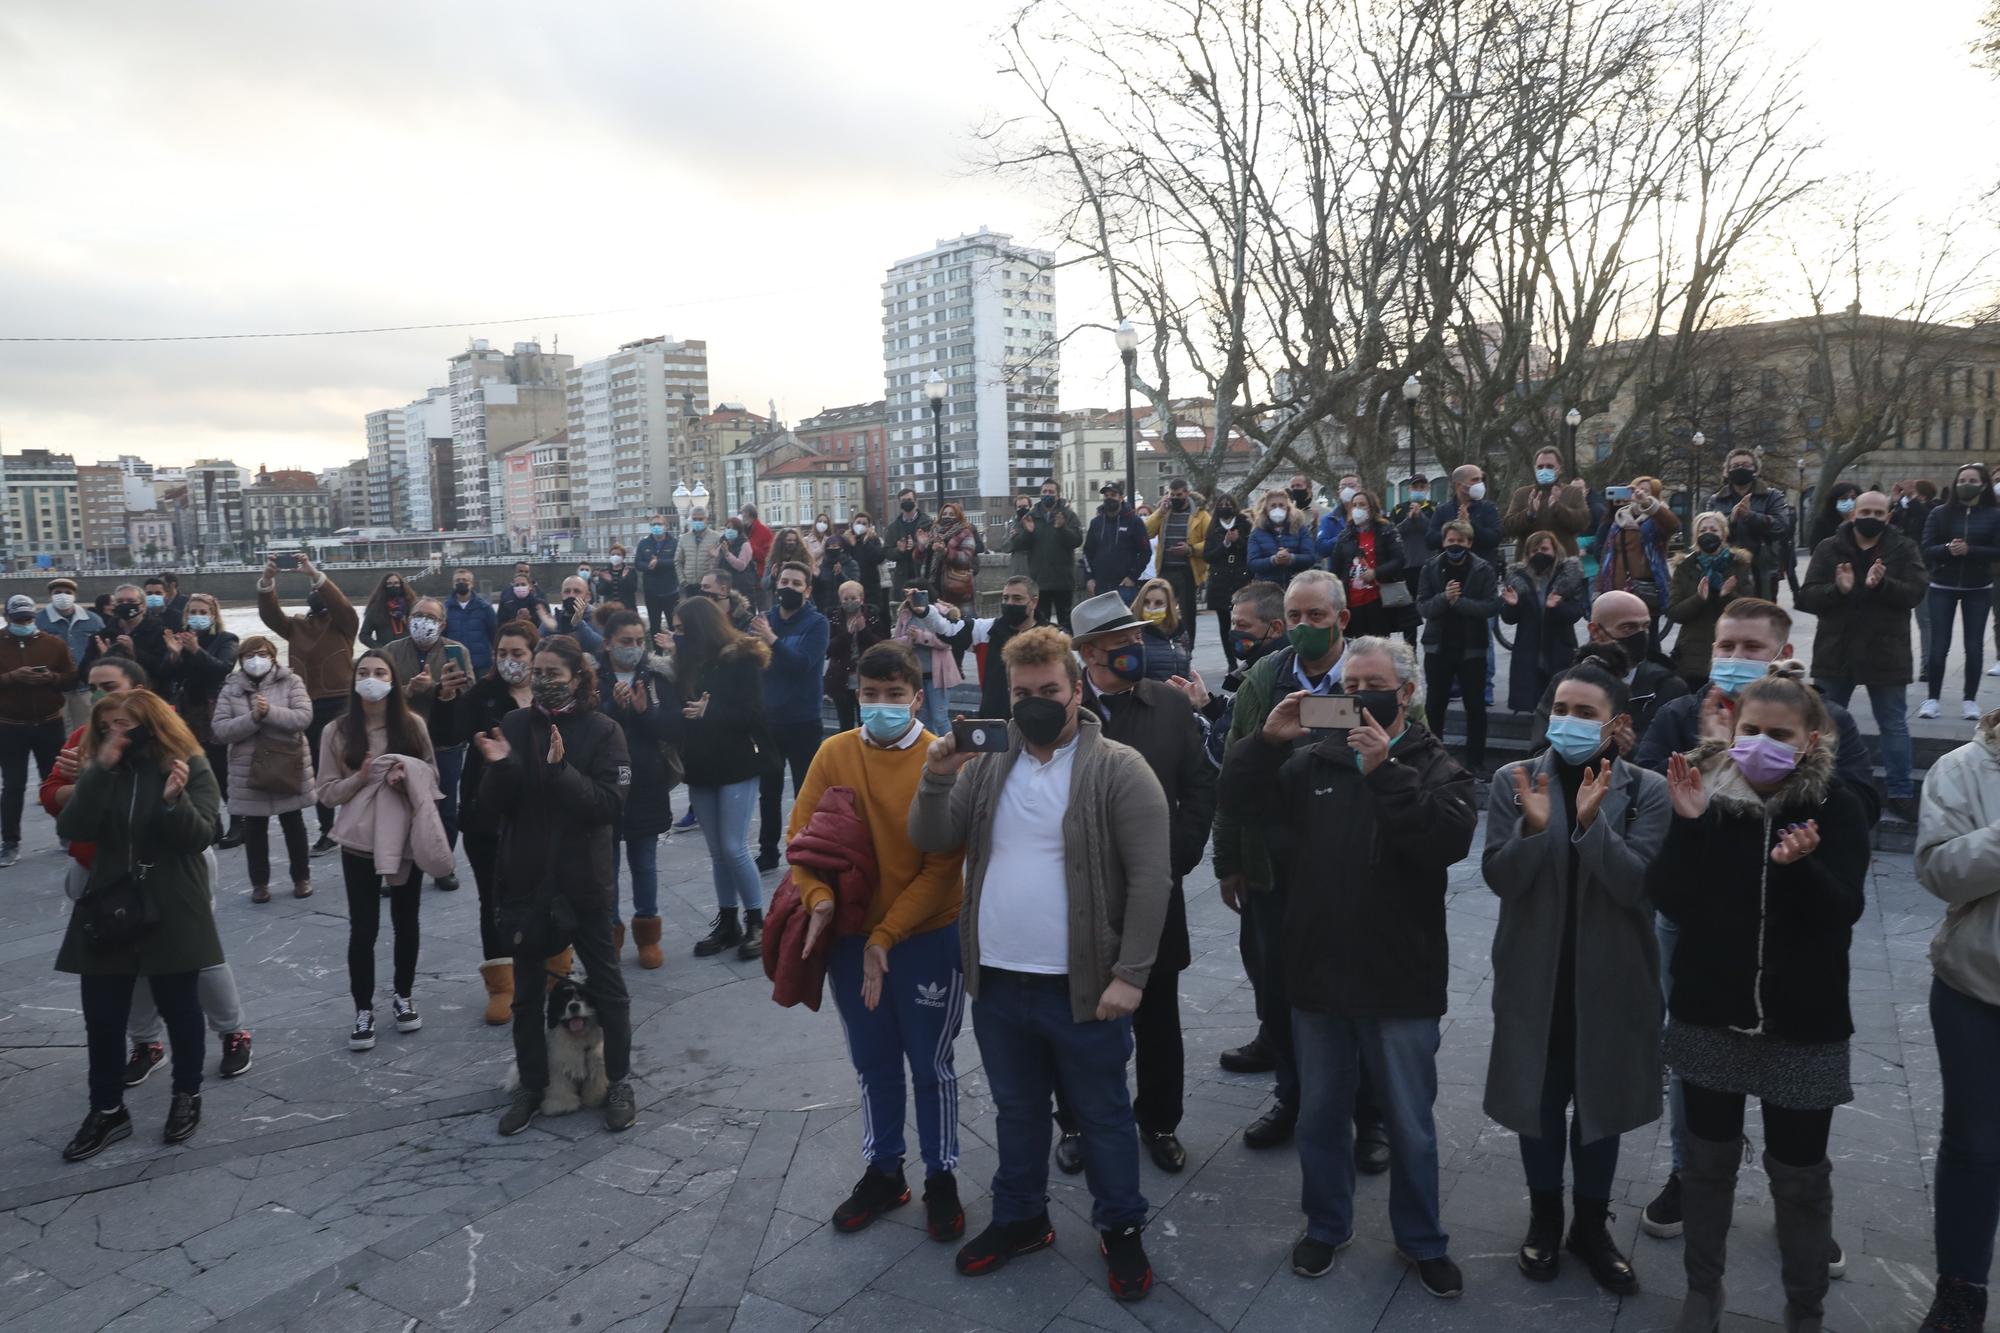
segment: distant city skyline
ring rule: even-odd
[[[878,0],[830,9],[748,0],[694,11],[639,6],[572,19],[530,6],[445,4],[365,11],[124,4],[15,10],[0,19],[0,335],[145,336],[415,324],[495,317],[473,327],[387,335],[208,343],[0,344],[0,447],[70,453],[83,463],[135,453],[164,466],[223,456],[243,466],[332,468],[366,454],[366,414],[422,396],[471,340],[537,341],[582,363],[657,335],[708,343],[712,401],[775,407],[785,421],[884,396],[880,280],[889,263],[983,226],[1041,244],[1048,209],[970,168],[975,125],[1012,108],[990,36],[1001,10]],[[1774,48],[1802,45],[1808,112],[1828,146],[1819,170],[1902,193],[1907,210],[1942,215],[2000,176],[2000,89],[1966,57],[1981,0],[1935,0],[1918,23],[1883,25],[1872,6],[1765,0],[1753,6]],[[1064,349],[1062,407],[1115,403],[1118,365],[1107,336],[1087,330]],[[1097,275],[1070,269],[1056,275],[1065,328],[1105,317]],[[504,322],[544,311],[622,310],[561,322]]]

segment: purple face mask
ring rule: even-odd
[[[1800,752],[1792,746],[1763,735],[1751,735],[1739,738],[1728,752],[1738,769],[1751,784],[1761,786],[1772,785],[1782,781],[1795,770]]]

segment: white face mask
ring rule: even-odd
[[[496,660],[495,669],[502,680],[511,685],[519,684],[526,680],[530,671],[530,663],[524,660],[511,658],[504,658]]]
[[[364,700],[370,702],[379,702],[387,697],[394,687],[392,682],[375,677],[357,678],[354,691]]]
[[[1355,488],[1350,486],[1342,486],[1339,491],[1340,500],[1344,503],[1351,502],[1356,493]]]
[[[1487,493],[1486,484],[1482,481],[1472,484],[1468,489],[1468,493],[1471,499],[1475,501],[1483,500]]]
[[[852,526],[852,530],[856,536],[865,536],[868,529],[868,524],[861,522],[855,522]]]
[[[518,582],[512,585],[513,592],[516,598],[526,598],[530,593],[530,585],[526,583],[520,583]]]
[[[610,559],[610,563],[614,569],[620,567],[624,564],[624,556],[614,553]]]
[[[242,666],[245,673],[253,679],[260,679],[269,673],[274,665],[274,660],[270,656],[256,655],[244,658]]]
[[[441,626],[436,619],[424,616],[415,616],[409,620],[409,636],[419,646],[428,647],[439,638]]]
[[[1280,526],[1285,524],[1289,516],[1289,510],[1282,508],[1274,507],[1267,511],[1267,517],[1272,525]]]
[[[816,521],[814,525],[816,532],[823,534],[827,532],[829,527],[828,523],[823,521]]]
[[[59,592],[51,595],[50,600],[51,607],[59,614],[67,615],[74,609],[75,601],[73,594],[65,592]]]
[[[1367,525],[1370,520],[1370,511],[1366,507],[1356,506],[1350,512],[1350,518],[1355,525]]]

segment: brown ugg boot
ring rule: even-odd
[[[635,916],[632,921],[633,936],[636,944],[640,966],[645,969],[657,969],[663,965],[663,953],[661,948],[662,920],[657,916],[643,917]]]
[[[511,1021],[514,992],[514,970],[511,960],[495,959],[482,962],[479,969],[488,995],[483,1020],[490,1025],[501,1025]]]
[[[547,989],[552,991],[557,981],[569,977],[574,959],[574,947],[563,949],[559,954],[547,958],[545,965],[546,977],[545,984]]]

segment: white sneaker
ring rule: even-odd
[[[1964,700],[1962,708],[1962,718],[1977,721],[1982,715],[1980,707],[1975,700]]]
[[[1990,677],[2000,677],[2000,660],[1996,660],[1993,666],[1990,666],[1986,674]]]
[[[1939,701],[1933,698],[1925,700],[1918,712],[1918,717],[1926,719],[1937,719],[1940,715]]]

